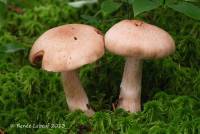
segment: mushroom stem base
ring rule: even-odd
[[[64,90],[66,98],[67,103],[69,108],[71,111],[80,110],[84,111],[88,116],[90,116],[94,114],[94,112],[92,108],[90,107],[89,103],[88,98],[84,89],[82,86],[76,71],[68,71],[66,72],[62,72],[61,74]]]
[[[142,70],[142,62],[141,60],[130,57],[127,57],[126,60],[122,81],[120,87],[121,88],[119,97],[118,106],[116,106],[130,112],[136,112],[141,111],[141,88]]]

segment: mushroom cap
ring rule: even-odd
[[[156,26],[151,25],[139,20],[122,20],[110,28],[105,35],[105,47],[111,52],[120,55],[129,57],[133,57],[141,59],[146,59],[161,58],[169,55],[175,51],[175,45],[174,41],[170,35],[167,32]]]
[[[86,25],[82,24],[66,24],[68,25],[59,26],[51,29],[42,34],[34,43],[30,52],[29,59],[32,64],[36,64],[38,61],[42,61],[42,67],[44,70],[56,72],[68,71],[76,69],[86,64],[92,63],[93,62],[100,58],[104,53],[104,40],[103,36],[99,30],[91,26]]]

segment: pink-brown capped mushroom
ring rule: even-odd
[[[79,109],[83,111],[88,115],[92,115],[94,113],[93,109],[89,105],[88,98],[83,88],[76,72],[77,69],[84,65],[89,64],[94,62],[104,55],[104,40],[103,36],[99,30],[91,26],[86,25],[82,24],[66,24],[68,25],[59,26],[51,29],[42,34],[35,42],[30,52],[29,59],[32,64],[36,64],[40,61],[43,69],[48,71],[57,72],[61,72],[62,79],[66,98],[68,105],[69,109],[73,111]]]
[[[120,55],[126,57],[126,61],[122,81],[120,87],[121,89],[119,97],[118,108],[122,108],[128,111],[133,112],[141,111],[141,90],[142,68],[142,61],[145,59],[156,59],[165,57],[171,54],[175,51],[175,44],[172,38],[167,32],[160,28],[144,22],[139,20],[122,20],[110,28],[105,35],[105,46],[107,50],[115,54]]]

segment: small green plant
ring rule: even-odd
[[[121,7],[123,3],[131,6],[133,10],[134,16],[135,17],[143,13],[160,7],[163,8],[170,8],[174,10],[184,14],[194,19],[200,20],[200,9],[198,6],[194,5],[195,3],[199,4],[198,1],[199,0],[124,0],[116,2],[113,0],[106,0],[102,2],[101,6],[101,10],[104,15],[108,15],[116,11]],[[130,10],[127,11],[130,12],[132,11]],[[126,9],[125,11],[127,12]],[[131,13],[127,13],[129,14]]]

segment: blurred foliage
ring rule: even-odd
[[[84,66],[79,72],[81,80],[88,94],[92,106],[98,111],[94,116],[89,118],[80,111],[72,112],[68,111],[63,89],[60,81],[60,77],[58,73],[49,73],[38,68],[32,67],[28,61],[28,55],[30,48],[37,37],[50,28],[67,23],[86,23],[97,27],[104,32],[120,19],[133,19],[135,15],[131,4],[131,0],[118,0],[114,1],[110,0],[102,0],[98,3],[90,4],[86,4],[79,8],[74,8],[69,5],[67,0],[43,0],[39,1],[31,0],[0,0],[0,10],[4,8],[5,12],[1,12],[3,20],[0,30],[0,128],[4,131],[10,134],[30,134],[35,133],[42,134],[79,133],[112,134],[110,133],[123,134],[134,133],[142,134],[151,133],[149,134],[172,133],[196,134],[200,133],[200,48],[200,22],[194,20],[167,8],[158,7],[157,9],[137,15],[135,19],[141,19],[147,22],[161,27],[170,33],[176,41],[176,50],[175,54],[167,58],[159,60],[148,60],[144,62],[142,88],[142,111],[134,114],[130,114],[120,109],[113,111],[111,105],[118,97],[124,62],[122,57],[106,52],[102,59],[91,65]],[[31,124],[64,123],[65,127],[61,128],[48,129],[42,128],[23,128],[11,127],[11,124],[16,124],[19,123],[24,124],[28,123]],[[112,9],[107,8],[107,4],[111,5]],[[194,5],[198,6],[197,1]]]

